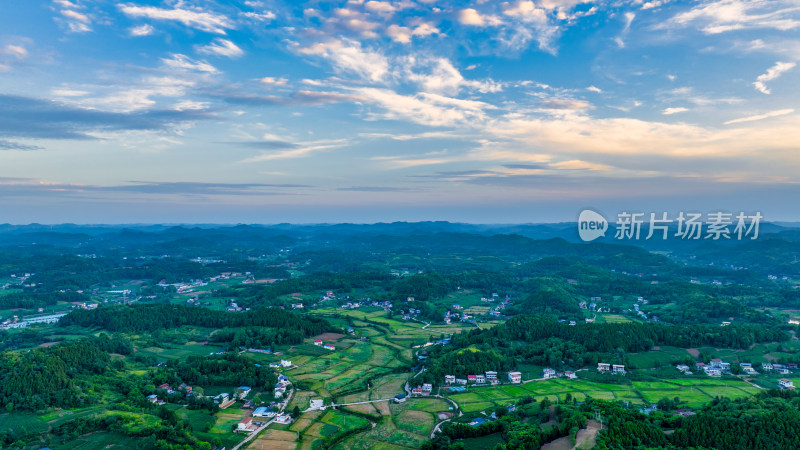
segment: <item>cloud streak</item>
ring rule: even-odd
[[[775,65],[768,69],[766,73],[759,75],[753,85],[757,91],[767,95],[771,93],[771,90],[767,87],[766,83],[779,78],[784,73],[790,70],[796,66],[796,63],[790,62],[777,62]]]

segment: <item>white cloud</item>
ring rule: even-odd
[[[439,57],[422,57],[408,56],[396,62],[399,69],[396,73],[397,77],[419,85],[422,91],[447,94],[457,94],[464,87],[484,93],[502,91],[502,85],[491,80],[480,81],[476,80],[466,80],[448,59]]]
[[[297,50],[302,54],[318,56],[325,58],[332,64],[337,71],[354,73],[365,80],[373,82],[383,81],[389,73],[389,62],[385,56],[377,52],[363,48],[359,42],[347,39],[333,40],[327,42],[314,44],[308,47],[301,48]]]
[[[148,24],[144,24],[139,26],[131,28],[129,31],[130,35],[136,37],[147,36],[151,35],[155,32],[155,28]]]
[[[625,22],[624,26],[619,36],[617,36],[614,40],[617,44],[619,48],[624,48],[625,44],[624,40],[627,36],[630,30],[631,25],[636,15],[632,12],[627,12],[624,14]]]
[[[52,95],[62,97],[77,97],[89,95],[88,91],[79,90],[64,88],[54,89],[51,91]]]
[[[689,111],[689,109],[684,107],[669,107],[671,108],[667,108],[662,111],[662,114],[667,115],[671,115],[685,112]]]
[[[130,17],[137,18],[147,18],[157,20],[176,21],[188,27],[211,33],[226,35],[226,30],[234,28],[233,24],[226,16],[212,12],[191,10],[178,7],[171,9],[166,9],[148,6],[139,6],[132,4],[119,4],[118,6],[122,13]]]
[[[482,14],[475,9],[471,8],[461,9],[457,14],[457,20],[463,25],[480,26],[484,26],[488,25],[495,26],[502,24],[502,20],[495,16]]]
[[[287,84],[288,80],[289,79],[283,78],[267,77],[263,77],[260,81],[266,85],[271,86],[283,86]]]
[[[413,28],[403,26],[399,26],[395,24],[390,25],[386,30],[386,34],[396,42],[407,44],[411,42],[413,36],[419,36],[424,37],[433,34],[437,34],[441,31],[430,23],[424,22]]]
[[[641,9],[644,10],[652,9],[657,8],[664,5],[670,1],[668,0],[654,0],[647,2],[643,3]]]
[[[76,11],[72,9],[63,9],[58,12],[65,18],[64,21],[67,25],[70,32],[80,33],[92,31],[91,24],[91,20],[88,15]],[[70,7],[77,7],[76,5],[70,4]],[[64,6],[63,2],[61,6]]]
[[[187,56],[182,54],[171,54],[169,58],[161,58],[161,61],[169,68],[208,73],[217,73],[218,71],[214,66],[205,61],[193,60]]]
[[[778,78],[785,72],[795,67],[797,63],[789,62],[777,62],[774,66],[768,69],[766,73],[758,76],[756,81],[753,84],[756,90],[765,94],[769,94],[771,93],[770,89],[766,86],[766,82],[771,81]]]
[[[342,147],[348,144],[348,140],[341,139],[337,140],[317,141],[298,144],[298,148],[295,148],[268,153],[264,152],[256,156],[242,160],[241,163],[252,163],[282,159],[291,159],[311,156],[312,153]]]
[[[601,89],[594,86],[590,86],[585,89],[588,91],[597,93],[601,93],[603,92]]]
[[[794,109],[783,109],[761,114],[741,118],[730,120],[723,123],[726,125],[762,120],[768,118],[776,117],[790,114],[794,112]]]
[[[10,44],[0,47],[0,72],[6,72],[11,70],[14,65],[28,58],[29,54],[27,49],[21,45]]]
[[[370,0],[364,4],[364,8],[372,12],[384,14],[392,14],[398,9],[390,3],[386,2]]]
[[[386,33],[390,38],[396,42],[402,43],[406,44],[411,42],[412,32],[410,28],[396,25],[397,24],[392,24],[387,28]]]
[[[18,60],[22,60],[28,57],[28,51],[24,47],[17,45],[9,44],[4,47],[0,48],[0,56],[8,56]]]
[[[197,51],[201,53],[210,54],[232,58],[237,58],[243,56],[245,52],[231,41],[223,38],[216,38],[210,44],[198,48]]]
[[[374,114],[372,118],[377,118],[397,120],[405,120],[429,126],[450,126],[475,121],[482,121],[486,119],[485,109],[494,109],[494,106],[478,101],[457,99],[430,93],[422,93],[411,96],[402,95],[388,89],[382,89],[365,87],[355,89],[355,92],[369,101],[385,109],[383,114]]]
[[[178,111],[193,110],[202,110],[206,109],[210,106],[210,102],[201,102],[186,100],[178,103],[174,105],[173,109]]]
[[[276,14],[268,11],[263,13],[249,12],[242,12],[241,15],[247,18],[263,22],[268,22],[276,18]]]
[[[765,28],[786,31],[800,27],[800,21],[796,20],[797,2],[793,0],[748,1],[742,0],[718,0],[702,3],[688,11],[676,15],[661,27],[696,25],[706,34],[715,34],[744,29],[761,29]]]

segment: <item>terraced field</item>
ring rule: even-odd
[[[679,397],[686,407],[699,407],[717,397],[739,398],[754,394],[758,389],[741,380],[703,379],[683,379],[654,382],[643,382],[635,381],[630,384],[607,384],[588,381],[555,379],[552,380],[535,381],[519,385],[508,385],[471,388],[466,392],[447,396],[458,403],[464,412],[480,411],[500,405],[509,405],[522,396],[530,395],[539,401],[546,398],[552,401],[565,401],[567,394],[580,401],[588,397],[606,400],[614,400],[627,401],[634,405],[656,403],[659,399]]]

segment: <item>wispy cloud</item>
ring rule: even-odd
[[[244,51],[231,41],[223,38],[217,38],[207,45],[198,47],[197,50],[200,53],[209,54],[231,58],[237,58],[244,55]]]
[[[148,24],[143,24],[139,26],[133,27],[129,30],[129,35],[136,37],[148,36],[154,34],[155,29],[152,25]]]
[[[287,149],[275,152],[262,152],[261,154],[241,160],[242,163],[255,163],[273,160],[302,158],[310,156],[315,153],[342,147],[350,142],[342,138],[337,140],[327,140],[310,142],[298,143],[292,147]]]
[[[83,33],[92,31],[92,19],[86,12],[79,12],[84,8],[80,4],[67,1],[55,0],[54,3],[59,13],[62,17],[57,20],[66,26],[69,32],[78,33]]]
[[[8,141],[9,140],[0,139],[0,150],[19,150],[26,151],[35,150],[39,150],[43,149],[43,147],[32,145],[24,144],[16,142]]]
[[[225,35],[227,30],[235,28],[233,22],[227,17],[221,14],[207,11],[186,9],[179,7],[167,9],[149,6],[140,6],[133,4],[119,4],[118,7],[123,14],[133,18],[146,18],[155,20],[170,21],[178,22],[188,27],[211,33]]]
[[[108,185],[82,184],[72,184],[29,178],[0,178],[0,192],[5,196],[36,196],[40,195],[77,196],[124,193],[166,196],[185,196],[189,197],[228,196],[295,195],[300,190],[315,187],[311,185],[299,184],[238,183],[192,182],[131,181],[124,184]]]
[[[630,31],[631,25],[636,16],[636,14],[632,12],[626,12],[624,15],[624,25],[622,30],[618,36],[614,40],[619,48],[625,48],[625,39]]]
[[[372,82],[378,82],[384,80],[389,73],[389,61],[383,54],[363,47],[359,42],[347,39],[337,39],[313,44],[309,46],[297,49],[300,54],[323,57],[330,62],[337,71],[356,74],[363,79]]]
[[[224,89],[208,93],[205,95],[220,99],[230,104],[256,106],[304,106],[319,105],[335,103],[346,103],[361,102],[366,100],[363,96],[346,93],[323,91],[316,91],[302,90],[291,93],[287,96],[267,95],[263,95],[252,93],[248,91],[232,89]]]
[[[95,139],[90,133],[101,131],[140,130],[155,130],[164,129],[171,124],[212,118],[214,116],[206,111],[189,110],[185,111],[165,110],[151,110],[135,113],[122,113],[91,110],[69,106],[50,101],[27,97],[0,95],[0,137],[17,137],[37,139]]]
[[[700,3],[688,11],[678,14],[660,27],[682,27],[690,25],[697,25],[705,34],[717,34],[736,30],[751,29],[774,29],[782,31],[787,31],[800,27],[800,21],[796,19],[798,10],[796,2],[791,0],[752,1],[742,0],[715,0]]]
[[[725,125],[729,125],[738,123],[742,123],[756,121],[765,119],[775,117],[791,114],[796,110],[793,109],[783,109],[760,114],[754,115],[731,120],[724,122]]]
[[[766,82],[774,80],[781,76],[784,73],[790,70],[796,66],[796,63],[790,62],[777,62],[775,65],[768,69],[766,73],[759,75],[753,84],[756,90],[765,94],[771,94],[771,90],[767,87]]]
[[[200,72],[213,73],[217,73],[218,71],[216,67],[203,60],[194,60],[183,54],[171,54],[169,58],[162,58],[161,60],[163,64],[170,68],[177,69]]]
[[[671,107],[664,109],[661,114],[667,115],[671,115],[685,112],[689,111],[689,109],[684,107]]]

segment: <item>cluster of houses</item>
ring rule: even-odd
[[[598,311],[597,306],[597,302],[601,301],[601,297],[592,297],[591,296],[589,304],[585,301],[580,301],[578,306],[582,309],[586,309],[592,311]]]
[[[288,368],[292,367],[292,362],[291,360],[287,360],[281,359],[279,363],[270,363],[269,366],[271,368]]]
[[[348,302],[341,305],[342,308],[347,309],[357,309],[363,307],[369,307],[369,306],[382,308],[387,311],[392,308],[392,302],[388,301],[374,301],[369,298],[365,298],[357,302]]]
[[[274,397],[277,399],[282,397],[288,388],[291,383],[288,378],[288,377],[282,374],[278,374],[278,381],[274,387]]]
[[[696,370],[704,372],[706,375],[716,377],[726,373],[730,373],[731,364],[720,359],[713,359],[707,364],[700,362],[695,364]],[[780,374],[786,375],[792,373],[791,370],[799,368],[797,364],[781,364],[765,362],[760,365],[763,372],[775,371]],[[739,366],[744,374],[749,375],[757,375],[760,373],[754,368],[752,363],[741,362]],[[679,365],[675,368],[688,375],[692,374],[687,365]]]
[[[58,322],[60,319],[68,313],[59,313],[61,314],[56,314],[40,316],[30,316],[24,317],[21,321],[18,316],[15,315],[10,318],[3,321],[0,325],[0,329],[10,329],[25,328],[33,324],[40,324],[45,323],[49,324]]]
[[[412,389],[411,391],[412,395],[417,396],[424,396],[431,395],[433,387],[431,383],[426,383]]]
[[[602,363],[598,363],[597,370],[598,372],[603,373],[610,372],[614,374],[619,374],[623,375],[626,374],[625,366],[618,364]]]
[[[569,371],[557,372],[551,368],[543,368],[543,379],[559,378],[576,379],[577,375],[573,371]]]
[[[450,324],[455,321],[463,323],[475,323],[473,316],[465,313],[451,312],[449,309],[445,314],[443,320],[445,324]],[[457,304],[453,306],[458,306]]]
[[[329,343],[325,343],[321,340],[315,340],[314,345],[319,346],[327,350],[331,350],[331,351],[335,350],[335,346],[334,345]]]
[[[477,384],[475,385],[488,384],[495,385],[499,384],[498,373],[494,371],[488,371],[484,374],[468,375],[466,379],[462,378],[457,378],[453,375],[445,375],[444,379],[444,383],[448,385],[458,384],[457,385]],[[508,372],[508,380],[513,383],[521,383],[521,372]]]

